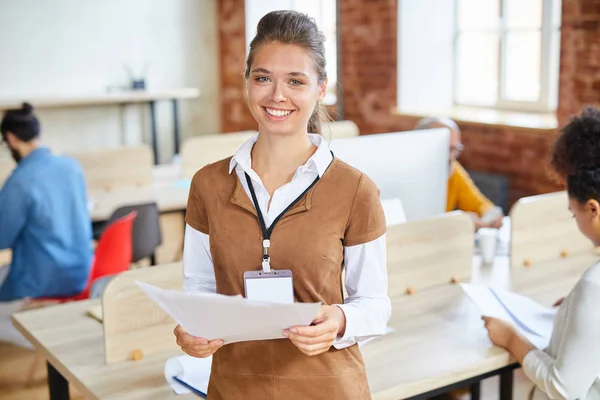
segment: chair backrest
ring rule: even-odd
[[[510,210],[511,224],[510,267],[521,266],[528,266],[536,263],[555,259],[577,253],[588,251],[593,248],[592,244],[579,230],[576,223],[568,209],[568,195],[565,191],[522,198]]]
[[[501,207],[504,213],[508,213],[508,178],[503,175],[483,172],[469,171],[469,174],[476,186],[489,200],[497,206]]]
[[[321,130],[322,135],[326,139],[339,139],[351,137],[359,136],[359,131],[358,127],[355,122],[348,120],[343,120],[341,121],[335,121],[324,123]]]
[[[413,221],[388,227],[387,236],[387,259],[389,283],[388,290],[390,297],[397,297],[406,293],[409,288],[417,290],[444,283],[449,283],[454,279],[464,282],[470,278],[474,248],[474,225],[472,220],[467,214],[457,211],[421,220]]]
[[[132,350],[141,350],[146,355],[167,350],[176,351],[177,347],[173,333],[176,322],[170,317],[135,284],[137,280],[166,289],[180,290],[183,282],[182,263],[174,263],[147,268],[133,269],[120,274],[110,281],[104,291],[102,298],[102,307],[106,363],[120,362],[131,359]]]
[[[191,179],[197,171],[206,165],[234,155],[240,146],[256,133],[256,131],[242,131],[233,133],[202,135],[186,139],[182,144],[181,153],[181,172],[183,177]]]
[[[93,190],[109,190],[117,186],[143,186],[152,184],[153,180],[153,156],[149,147],[145,145],[125,147],[73,153],[66,154],[78,161],[83,169],[88,189]]]
[[[132,260],[132,230],[133,222],[136,216],[136,212],[132,212],[127,215],[111,223],[101,235],[96,248],[94,260],[91,270],[87,286],[82,295],[86,299],[89,295],[89,291],[94,281],[105,276],[114,275],[122,272],[128,270]]]
[[[108,221],[109,224],[135,211],[136,216],[133,222],[132,235],[132,262],[137,262],[147,257],[151,256],[155,253],[156,249],[162,242],[162,237],[159,216],[159,211],[156,203],[151,203],[126,206],[121,207],[115,210]]]

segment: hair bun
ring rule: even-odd
[[[24,115],[30,115],[33,113],[34,107],[30,104],[26,102],[25,101],[22,105],[21,110]]]

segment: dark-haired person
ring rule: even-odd
[[[17,165],[0,190],[0,249],[12,249],[12,260],[9,266],[0,267],[0,337],[14,337],[14,332],[9,332],[10,323],[6,324],[7,314],[18,309],[19,302],[25,303],[27,298],[65,296],[79,293],[86,285],[92,258],[91,237],[91,225],[87,205],[85,181],[81,168],[73,159],[54,155],[39,143],[40,125],[29,104],[24,104],[21,109],[7,111],[0,122],[0,131],[3,143],[10,151]]]
[[[449,128],[450,134],[449,165],[449,175],[447,185],[447,197],[446,212],[460,210],[468,213],[471,217],[475,225],[476,229],[487,227],[498,228],[502,226],[503,213],[500,207],[495,206],[477,187],[468,173],[460,163],[458,159],[463,150],[463,145],[461,139],[462,134],[460,129],[456,122],[449,118],[441,117],[426,117],[417,122],[415,129]]]
[[[257,123],[259,133],[244,144],[234,156],[202,168],[193,178],[187,209],[183,267],[184,273],[184,291],[244,295],[245,272],[257,274],[261,271],[288,270],[293,274],[293,286],[284,287],[286,300],[322,303],[321,310],[311,326],[291,327],[281,333],[281,339],[234,343],[223,346],[221,338],[195,338],[178,326],[175,330],[178,344],[191,356],[206,357],[214,353],[208,393],[208,399],[282,400],[287,399],[365,400],[371,398],[364,365],[357,343],[370,337],[384,334],[391,310],[387,289],[385,219],[377,187],[367,176],[333,156],[320,133],[320,102],[325,97],[327,83],[324,38],[312,18],[293,11],[274,11],[264,16],[258,24],[256,36],[250,45],[245,74],[248,106]],[[273,290],[263,290],[265,300],[275,300]],[[343,285],[347,288],[348,297],[343,299]]]
[[[524,372],[536,385],[530,397],[535,400],[542,399],[571,399],[585,400],[600,399],[600,262],[590,267],[582,276],[560,306],[555,321],[549,345],[545,350],[538,350],[515,330],[511,325],[498,319],[484,318],[490,339],[497,345],[506,348],[522,364]],[[581,232],[596,246],[600,246],[600,110],[593,108],[587,108],[563,128],[553,148],[552,164],[555,170],[566,179],[569,198],[569,207]]]

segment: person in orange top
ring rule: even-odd
[[[420,120],[414,129],[426,129],[443,127],[450,129],[449,176],[447,190],[447,202],[446,211],[460,210],[469,213],[472,217],[477,229],[484,227],[500,228],[502,225],[502,220],[503,214],[500,208],[494,205],[490,200],[486,198],[476,186],[468,173],[457,160],[464,148],[461,139],[461,132],[458,126],[453,120],[446,118],[433,118],[429,117]]]

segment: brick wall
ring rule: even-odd
[[[346,0],[338,2],[340,26],[340,81],[343,87],[343,118],[355,121],[363,134],[367,134],[411,129],[417,121],[415,117],[394,115],[392,111],[396,107],[397,67],[397,0]],[[547,155],[555,136],[555,131],[518,128],[458,121],[463,133],[463,141],[467,147],[460,161],[469,169],[507,175],[511,189],[509,200],[513,201],[523,196],[555,191],[562,188],[548,172]],[[562,125],[585,104],[600,102],[600,0],[563,0],[563,4],[558,117]],[[223,128],[225,132],[253,128],[254,124],[245,107],[241,74],[243,70],[244,32],[243,0],[221,1],[219,13],[222,43],[223,93]]]
[[[600,0],[562,0],[563,4],[561,27],[561,47],[559,104],[557,115],[560,125],[566,123],[570,116],[578,112],[584,105],[600,103]]]
[[[396,107],[397,43],[397,0],[350,0],[340,2],[341,44],[341,79],[344,90],[344,118],[356,121],[363,134],[411,129],[418,119],[414,117],[394,115],[390,111]],[[459,121],[466,149],[460,160],[469,169],[508,176],[510,188],[509,198],[511,202],[523,196],[549,192],[562,189],[550,172],[548,164],[548,153],[556,134],[554,130],[537,130]],[[560,99],[558,112],[559,124],[565,122],[586,103],[597,103],[600,90],[600,0],[563,0],[563,15],[561,45],[561,70],[559,87]]]
[[[256,129],[256,124],[248,109],[245,99],[244,86],[245,39],[245,21],[244,0],[218,0],[218,19],[220,50],[221,91],[220,95],[221,103],[221,132],[232,132],[249,129]]]

